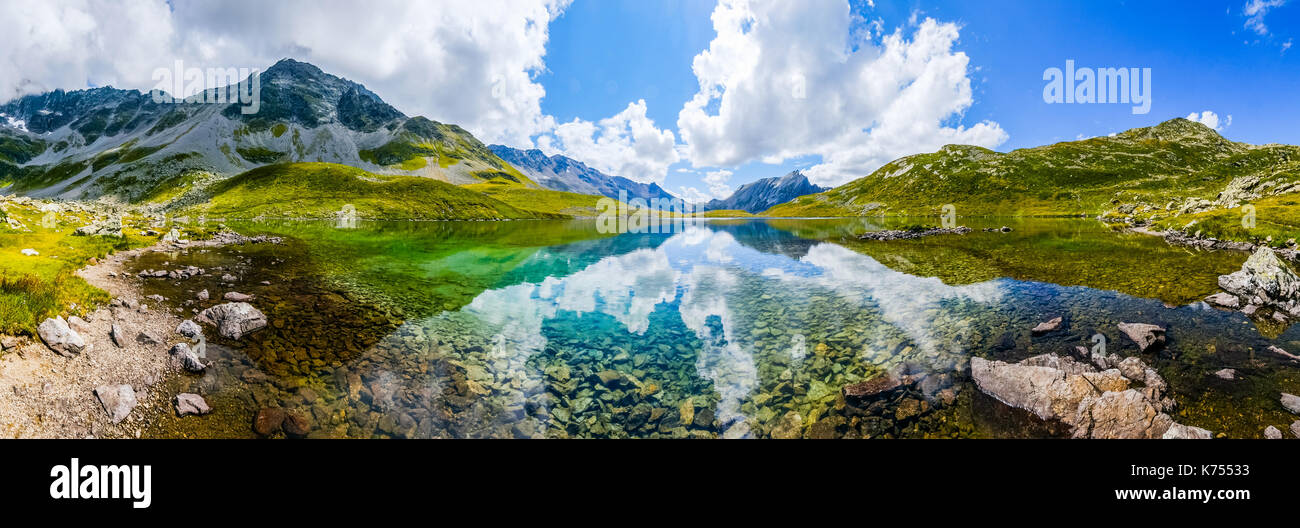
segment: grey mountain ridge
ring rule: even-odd
[[[499,157],[509,163],[542,186],[553,190],[604,196],[619,199],[619,191],[625,191],[628,199],[636,198],[649,199],[659,198],[676,199],[676,197],[655,183],[640,183],[621,176],[610,176],[579,161],[560,155],[549,156],[537,149],[523,150],[501,145],[490,145],[488,148]]]
[[[797,170],[783,176],[765,178],[743,185],[725,200],[714,199],[704,205],[704,210],[742,210],[756,214],[765,211],[773,206],[790,201],[800,196],[822,192],[830,189],[812,184],[801,172]]]

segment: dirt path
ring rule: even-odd
[[[79,276],[112,295],[113,302],[97,310],[87,318],[87,324],[72,326],[89,344],[88,349],[72,357],[63,357],[50,350],[38,339],[25,343],[17,351],[9,350],[0,360],[0,437],[74,438],[97,437],[120,438],[138,437],[150,417],[163,412],[173,412],[173,394],[154,393],[151,388],[164,386],[161,381],[177,373],[167,354],[171,345],[185,339],[174,332],[182,320],[177,316],[149,306],[150,301],[139,296],[139,278],[122,275],[123,264],[141,253],[160,249],[161,245],[118,253],[77,272]],[[114,424],[94,393],[96,386],[129,384],[136,392],[138,404],[122,422]],[[123,347],[116,346],[110,337],[111,326],[116,321],[127,338]],[[158,337],[158,343],[143,343],[136,339],[144,331]]]

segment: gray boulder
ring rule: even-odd
[[[206,366],[194,351],[190,349],[189,345],[185,343],[178,343],[169,350],[170,355],[179,361],[182,368],[190,372],[201,372],[205,370]]]
[[[119,323],[112,323],[110,330],[110,338],[117,347],[124,348],[128,342],[125,334]]]
[[[1265,429],[1264,433],[1265,439],[1282,439],[1283,436],[1281,431],[1275,427],[1270,425]]]
[[[62,355],[69,356],[83,352],[87,346],[86,340],[70,327],[66,320],[61,317],[47,319],[38,326],[38,334],[50,349]]]
[[[204,310],[195,318],[199,323],[208,324],[217,327],[219,335],[231,339],[240,339],[248,334],[266,327],[267,320],[264,314],[248,303],[238,302],[221,304]]]
[[[202,330],[200,326],[192,320],[185,320],[177,327],[176,331],[178,334],[190,339],[196,339],[202,334]]]
[[[1218,280],[1219,286],[1227,292],[1241,298],[1246,305],[1261,306],[1270,306],[1283,311],[1292,316],[1300,315],[1300,277],[1269,248],[1262,246],[1249,257],[1240,270],[1231,274],[1220,276]]]
[[[118,423],[125,419],[137,403],[135,392],[130,385],[102,385],[93,390],[113,423]]]

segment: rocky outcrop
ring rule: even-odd
[[[229,339],[237,340],[251,333],[267,326],[267,319],[265,315],[250,304],[242,302],[235,302],[218,305],[204,310],[195,319],[200,323],[207,324],[217,327],[219,335]]]
[[[1253,316],[1262,308],[1269,308],[1274,318],[1280,321],[1300,318],[1300,277],[1268,247],[1262,245],[1243,264],[1240,271],[1218,277],[1218,284],[1227,293],[1214,295],[1207,299],[1210,304],[1226,308],[1240,308],[1243,312]],[[1236,298],[1235,304],[1229,297]]]
[[[1093,358],[1106,369],[1099,371],[1092,365],[1052,354],[1045,354],[1013,364],[976,358],[971,359],[971,374],[980,390],[1008,405],[1028,411],[1045,420],[1056,420],[1070,426],[1073,437],[1088,438],[1198,438],[1210,436],[1208,431],[1176,424],[1167,413],[1174,405],[1172,400],[1163,396],[1167,386],[1159,375],[1135,357],[1120,359],[1112,355]]]
[[[113,423],[118,423],[125,419],[137,404],[135,392],[130,385],[102,385],[93,390]]]
[[[69,356],[83,352],[87,346],[85,339],[70,327],[66,320],[61,316],[45,320],[37,328],[39,336],[51,350],[61,355]]]

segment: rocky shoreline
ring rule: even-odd
[[[137,438],[161,413],[202,414],[210,410],[202,398],[193,394],[172,394],[168,382],[185,371],[203,370],[201,327],[166,310],[158,300],[142,296],[140,279],[124,272],[127,262],[148,252],[169,252],[188,248],[280,242],[266,237],[246,237],[226,230],[205,241],[186,241],[173,229],[152,246],[114,253],[77,271],[77,275],[92,285],[109,293],[113,301],[83,317],[51,318],[42,323],[37,338],[4,338],[5,355],[0,356],[0,436],[18,438]],[[223,328],[219,314],[209,317],[211,325]],[[189,348],[197,337],[200,344],[194,349]]]

